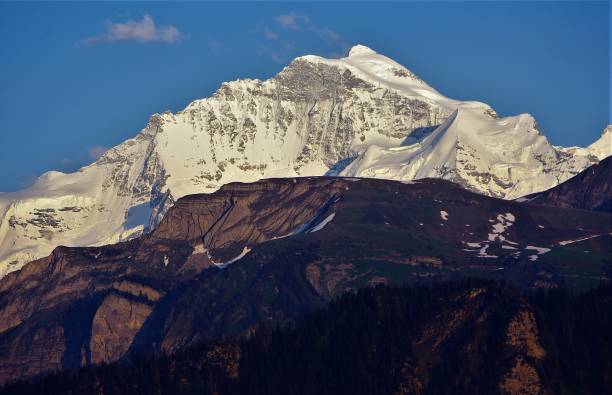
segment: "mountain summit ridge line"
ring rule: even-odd
[[[245,79],[224,83],[211,97],[194,101],[178,113],[155,114],[138,134],[106,152],[100,159],[74,173],[46,172],[31,187],[19,192],[0,194],[0,277],[19,269],[27,262],[48,255],[55,246],[97,246],[130,239],[154,228],[168,208],[180,197],[195,193],[209,193],[230,182],[249,182],[264,178],[325,175],[368,177],[402,180],[431,177],[448,179],[482,194],[510,199],[551,188],[611,154],[609,126],[598,141],[586,148],[552,146],[538,130],[535,119],[527,114],[501,118],[485,103],[448,99],[403,66],[365,46],[357,45],[343,59],[328,59],[311,55],[298,57],[273,78],[265,81]]]

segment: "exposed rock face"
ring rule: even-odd
[[[91,363],[97,363],[113,361],[122,357],[129,348],[136,334],[140,329],[152,310],[150,305],[116,295],[111,293],[104,300],[96,312],[93,319],[90,344],[91,356]]]
[[[127,353],[142,350],[171,352],[204,339],[250,333],[262,323],[272,325],[288,323],[346,292],[375,284],[424,283],[476,275],[506,277],[523,287],[571,285],[571,280],[597,284],[610,278],[604,244],[610,232],[610,214],[529,205],[477,195],[444,180],[424,180],[408,184],[384,180],[322,177],[318,178],[272,179],[250,184],[227,184],[215,193],[179,198],[152,232],[129,241],[101,247],[57,247],[50,256],[34,261],[0,280],[0,381],[58,369],[116,360]],[[474,318],[475,307],[469,311],[456,310],[444,317],[445,326],[434,328],[425,342],[434,348],[444,344],[445,330],[455,331]],[[581,244],[581,251],[589,250],[578,264],[547,259],[547,250],[562,251],[565,247],[559,241],[596,236],[603,242]],[[465,295],[467,304],[477,306],[479,293]]]
[[[112,246],[84,248],[57,247],[50,256],[30,263],[22,270],[10,274],[0,281],[0,349],[7,352],[0,353],[0,381],[55,369],[116,360],[126,352],[156,303],[173,287],[192,278],[207,267],[220,265],[237,257],[246,247],[306,230],[308,224],[335,207],[335,198],[347,182],[333,179],[289,180],[251,184],[230,184],[211,195],[191,196],[180,200],[163,219],[155,231],[141,238]],[[81,322],[76,334],[67,333],[61,316],[80,315],[69,319]],[[60,320],[44,324],[32,324],[44,319],[44,311],[56,311]],[[75,301],[84,305],[85,312],[70,307]]]
[[[212,97],[194,101],[177,114],[167,113],[153,115],[144,129],[134,137],[107,151],[98,161],[71,174],[47,172],[31,187],[21,192],[0,194],[0,277],[19,269],[27,262],[46,256],[57,246],[97,246],[131,239],[156,227],[167,210],[179,198],[189,194],[214,192],[222,185],[233,182],[250,182],[264,178],[339,174],[405,180],[416,178],[439,177],[457,182],[472,190],[492,196],[512,198],[554,186],[592,164],[609,148],[600,143],[585,149],[564,149],[553,146],[538,132],[534,118],[526,114],[502,119],[485,103],[455,101],[445,97],[398,63],[369,49],[365,51],[352,51],[347,58],[332,59],[310,56],[298,57],[274,77],[265,81],[247,79],[224,83]]]
[[[113,290],[129,294],[135,298],[142,297],[155,302],[165,293],[165,287],[154,287],[138,281],[138,276],[153,277],[160,282],[172,284],[176,278],[191,278],[205,267],[226,262],[238,256],[246,247],[301,231],[302,226],[333,208],[335,196],[348,182],[340,180],[322,178],[297,181],[291,179],[251,184],[231,184],[210,195],[193,195],[180,200],[164,218],[155,231],[141,238],[112,246],[84,248],[58,247],[50,256],[30,263],[21,271],[12,273],[0,282],[0,291],[3,297],[0,303],[0,332],[16,326],[38,309],[50,309],[61,305],[72,298],[90,290],[100,291]]]
[[[347,183],[341,180],[327,179],[315,179],[305,182],[298,182],[292,179],[285,182],[279,182],[251,184],[232,184],[222,187],[220,192],[210,196],[194,195],[181,199],[165,217],[153,234],[151,240],[167,239],[174,240],[185,240],[194,243],[192,255],[206,255],[215,263],[220,264],[238,256],[243,249],[271,239],[283,237],[302,231],[301,227],[326,212],[332,211],[336,199]]]
[[[36,375],[42,372],[57,370],[64,367],[63,360],[66,349],[65,342],[64,329],[58,322],[47,326],[22,327],[10,334],[11,340],[10,344],[3,343],[0,347],[3,362],[0,368],[0,382],[4,382],[22,377],[28,377]]]
[[[524,197],[531,203],[558,207],[567,207],[608,212],[612,212],[612,157],[607,157],[597,164],[590,167],[574,177],[553,188],[543,192]]]

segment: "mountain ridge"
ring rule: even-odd
[[[249,184],[231,183],[211,194],[192,195],[178,199],[153,231],[125,242],[97,247],[56,247],[51,255],[29,263],[0,280],[0,383],[15,377],[29,377],[47,371],[113,361],[135,350],[174,351],[203,339],[246,334],[262,324],[286,324],[348,292],[381,284],[425,284],[472,277],[506,279],[522,289],[544,289],[562,287],[585,289],[609,281],[612,274],[609,247],[612,235],[611,214],[532,205],[474,194],[451,182],[438,179],[403,182],[362,178],[310,177],[265,180]]]
[[[422,145],[429,135],[439,133],[457,109],[482,123],[506,130],[509,117],[499,119],[492,107],[480,102],[462,102],[445,97],[398,63],[363,46],[357,46],[350,56],[342,59],[327,59],[311,55],[297,58],[270,80],[238,80],[223,84],[211,97],[194,101],[177,113],[155,114],[138,134],[106,152],[98,161],[70,174],[47,172],[32,187],[20,192],[0,194],[0,277],[19,268],[29,261],[45,256],[57,245],[96,246],[130,239],[153,229],[176,199],[192,193],[211,193],[230,181],[252,182],[264,178],[327,175],[370,176],[409,181],[414,176],[448,178],[478,192],[499,197],[512,198],[552,187],[597,161],[590,148],[570,150],[557,149],[541,138],[531,145],[514,149],[515,157],[499,160],[480,144],[478,152],[469,145],[458,150],[459,142],[446,148],[449,161],[441,161],[426,155],[398,155],[410,149],[430,154],[434,148]],[[524,122],[510,122],[516,136],[540,135],[530,116],[519,116]],[[464,134],[472,125],[461,116],[445,128]],[[398,162],[389,167],[383,160],[366,161],[375,152],[392,154]],[[426,161],[430,166],[420,167]]]
[[[608,212],[612,212],[612,155],[601,160],[598,164],[591,166],[572,178],[548,190],[521,198],[518,200],[536,204],[559,207],[567,207]]]

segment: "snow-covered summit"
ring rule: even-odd
[[[597,160],[602,160],[611,155],[612,155],[612,125],[607,125],[598,139],[590,145],[586,147],[576,147],[578,146],[567,147],[555,146],[555,149],[561,152],[574,156],[591,156]]]
[[[408,139],[408,143],[401,146],[384,148],[371,145],[342,171],[341,175],[409,180],[430,177],[444,178],[457,182],[474,191],[494,196],[509,198],[521,196],[532,190],[538,190],[549,184],[555,184],[559,174],[565,174],[575,167],[580,167],[591,161],[586,157],[569,160],[572,164],[563,163],[558,153],[537,129],[535,120],[529,113],[505,118],[495,118],[484,108],[470,104],[461,104],[446,121],[420,140]]]
[[[348,57],[358,56],[369,55],[377,55],[376,51],[375,51],[368,47],[360,44],[356,44],[358,45],[355,45],[350,49],[348,53]]]
[[[309,55],[298,57],[288,66],[289,68],[295,63],[303,62],[320,63],[344,70],[376,87],[391,90],[404,96],[416,98],[444,109],[446,111],[451,112],[462,102],[445,97],[405,67],[391,59],[363,45],[357,45],[351,48],[347,57],[336,59],[329,59],[314,55]],[[489,108],[489,106],[483,103],[474,102],[473,104]]]
[[[592,144],[587,147],[588,152],[595,156],[600,160],[604,159],[612,154],[612,125],[608,125],[602,133],[601,137]]]
[[[265,81],[247,79],[223,83],[211,97],[196,100],[177,113],[155,114],[138,134],[106,152],[98,161],[71,174],[48,172],[27,190],[0,194],[0,276],[19,268],[26,262],[46,255],[57,245],[77,246],[106,244],[128,239],[152,228],[178,197],[193,193],[209,193],[230,182],[248,182],[263,178],[340,174],[405,180],[424,177],[440,177],[454,180],[473,190],[499,197],[512,198],[550,188],[584,169],[606,153],[605,139],[591,147],[572,151],[553,146],[538,132],[532,117],[527,114],[500,119],[493,109],[484,103],[459,101],[444,96],[400,64],[364,46],[355,46],[344,59],[328,59],[311,55],[297,58],[274,77]]]

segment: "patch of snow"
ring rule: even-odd
[[[514,224],[515,220],[515,216],[511,213],[506,213],[504,214],[499,214],[497,217],[497,222],[492,225],[492,231],[488,235],[488,240],[491,241],[498,239],[501,241],[505,241],[505,236],[502,235],[508,228]],[[490,219],[489,222],[496,222]]]
[[[309,231],[308,233],[311,233],[316,232],[324,228],[328,223],[332,221],[335,216],[335,213],[332,213],[323,220]]]
[[[488,247],[489,249],[489,244],[485,244],[479,251],[477,257],[482,258],[498,258],[498,256],[496,255],[489,255],[487,252]]]
[[[215,262],[213,258],[210,254],[210,251],[207,249],[204,250],[208,258],[211,263],[217,266],[224,264],[220,262]]]
[[[540,255],[550,252],[551,250],[550,248],[540,247],[528,245],[528,246],[525,247],[526,250],[535,250],[539,256]]]
[[[192,250],[192,255],[203,254],[207,252],[208,251],[204,248],[204,244],[201,242],[197,244],[196,244],[193,251]]]
[[[600,160],[602,160],[609,156],[610,156],[610,151],[612,148],[612,125],[608,125],[604,130],[600,138],[586,148],[589,154],[596,156]]]
[[[504,232],[506,228],[506,227],[504,224],[500,223],[495,223],[492,228],[493,228],[493,233],[495,234],[499,234]]]
[[[487,236],[487,240],[477,243],[474,242],[465,244],[471,247],[479,247],[478,253],[477,257],[486,258],[498,258],[498,255],[491,255],[486,252],[490,246],[490,243],[496,240],[502,242],[502,249],[515,250],[516,248],[503,243],[507,243],[517,245],[517,243],[507,240],[504,234],[508,228],[515,224],[516,217],[511,213],[505,213],[503,214],[497,214],[496,220],[488,219],[489,223],[493,223],[491,231]]]
[[[498,256],[496,255],[489,255],[485,253],[485,254],[478,253],[480,254],[476,256],[479,258],[498,258]]]
[[[252,250],[247,246],[245,246],[240,254],[234,258],[228,261],[221,263],[216,263],[212,262],[218,267],[223,268],[241,259]]]
[[[561,241],[557,243],[562,246],[571,244],[583,241],[594,238],[602,236],[604,234],[600,234],[598,235],[593,235],[577,239],[571,240]]]
[[[504,215],[500,215],[501,217],[510,222],[515,222],[516,218],[515,217],[512,213],[507,213]],[[499,215],[498,218],[499,220]]]

